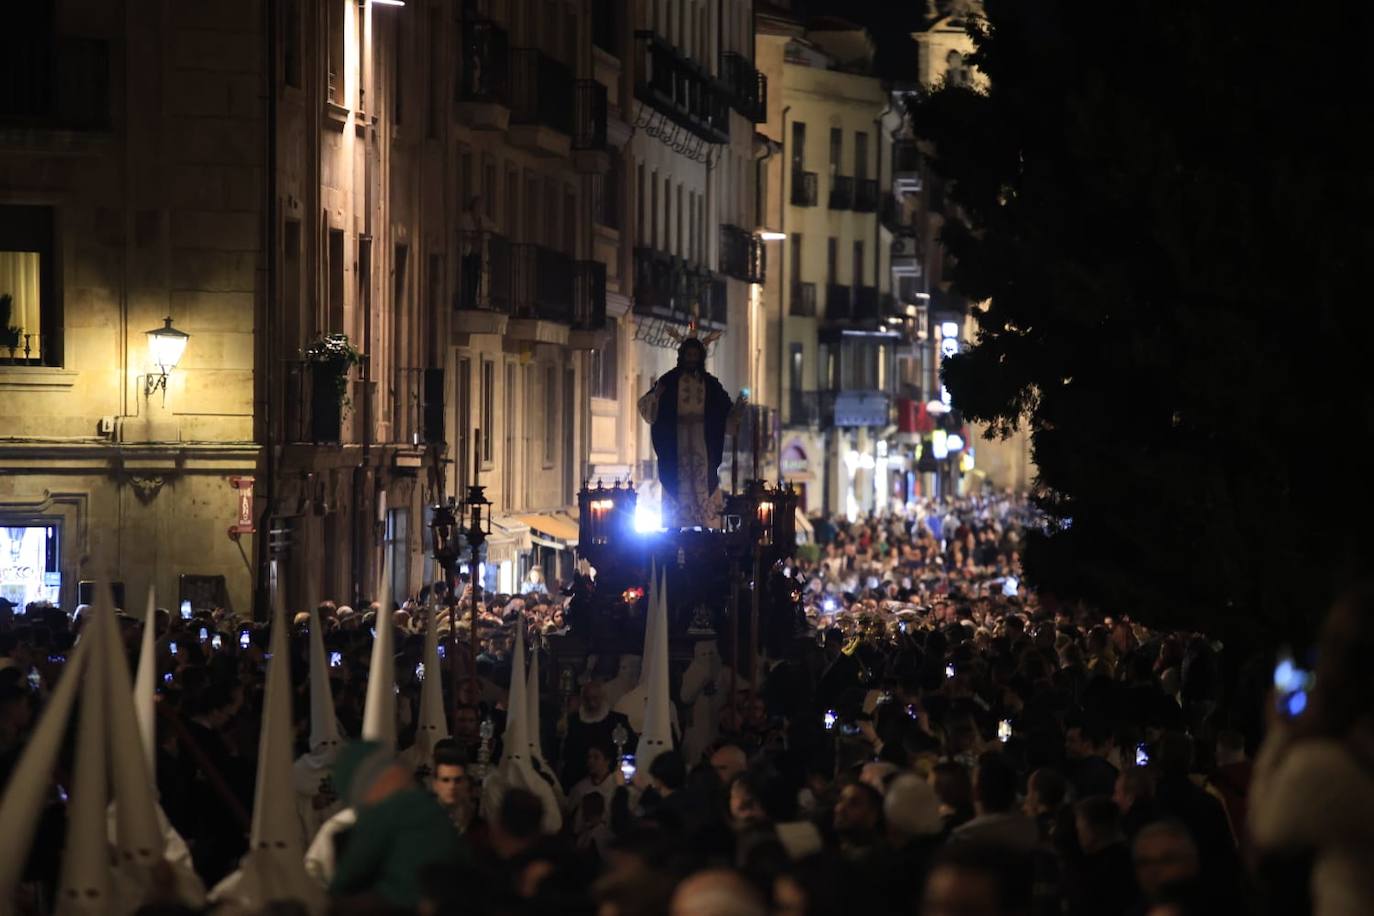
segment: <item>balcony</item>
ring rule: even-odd
[[[784,424],[787,428],[817,427],[826,428],[885,427],[889,422],[891,399],[886,392],[862,390],[844,390],[806,391],[794,390],[789,392],[788,415]]]
[[[767,92],[767,78],[755,69],[747,58],[734,52],[727,52],[721,56],[720,78],[730,95],[730,103],[740,114],[756,124],[766,122]]]
[[[827,287],[827,296],[824,323],[831,326],[842,325],[849,329],[862,329],[877,330],[881,319],[879,297],[877,288],[872,286],[848,286],[830,283]]]
[[[821,419],[824,426],[837,428],[884,427],[889,424],[891,409],[891,398],[886,392],[869,390],[842,390],[823,393]]]
[[[572,321],[574,330],[580,332],[602,332],[606,326],[606,267],[602,262],[594,260],[578,260],[573,263],[573,312]]]
[[[574,127],[574,81],[571,71],[563,64],[537,49],[518,48],[511,51],[511,102],[508,136],[512,144],[542,156],[565,157],[569,154]]]
[[[100,130],[110,127],[110,47],[106,40],[65,36],[54,39],[42,13],[7,11],[8,25],[13,29],[4,43],[6,62],[4,78],[0,79],[0,129],[11,127],[66,130]]]
[[[333,371],[321,364],[302,360],[287,360],[285,366],[283,390],[282,442],[291,443],[335,444],[361,441],[365,419],[375,424],[377,420],[376,403],[377,382],[354,377],[346,378],[341,389]]]
[[[851,292],[852,288],[848,285],[829,283],[826,287],[826,294],[824,320],[828,323],[840,323],[849,321],[851,305]]]
[[[684,56],[667,41],[651,30],[635,31],[638,60],[635,90],[636,97],[669,121],[706,143],[720,144],[729,143],[729,97],[714,78],[697,63]]]
[[[908,194],[918,194],[923,190],[922,169],[922,159],[914,141],[902,140],[894,143],[892,147],[892,160],[893,192],[899,195]]]
[[[816,284],[808,282],[795,282],[792,284],[789,308],[789,314],[796,317],[809,317],[814,318],[816,314]]]
[[[635,282],[633,311],[638,315],[660,319],[671,323],[686,324],[694,320],[703,325],[724,327],[728,320],[727,288],[724,279],[708,270],[690,264],[681,258],[649,248],[635,248],[634,253]]]
[[[828,205],[830,210],[849,210],[853,208],[854,200],[854,178],[846,176],[832,175]]]
[[[794,169],[792,175],[792,183],[790,200],[793,206],[806,207],[815,207],[818,199],[818,178],[817,173]]]
[[[456,115],[462,122],[475,129],[488,130],[507,130],[510,118],[509,84],[510,58],[506,31],[494,22],[483,19],[465,19],[459,22],[460,43],[458,77],[456,87]]]
[[[878,202],[878,188],[876,179],[857,179],[855,185],[855,195],[853,208],[855,212],[872,213],[877,210]]]
[[[737,226],[725,224],[721,226],[720,269],[726,275],[750,283],[765,283],[765,250],[761,239],[755,234]]]
[[[919,248],[919,240],[913,229],[903,229],[896,233],[890,248],[890,265],[894,277],[919,277],[923,274]]]
[[[511,286],[511,245],[504,237],[491,232],[459,232],[457,290],[455,302],[454,330],[459,333],[504,333],[512,309]]]
[[[597,80],[583,79],[576,82],[574,93],[574,132],[572,138],[572,146],[577,171],[586,174],[604,175],[609,169],[611,164],[610,151],[607,145],[608,112],[607,91],[605,86]]]
[[[572,324],[573,306],[573,280],[572,259],[563,253],[541,245],[529,244],[515,244],[511,250],[512,317],[519,319],[554,322],[566,325]]]

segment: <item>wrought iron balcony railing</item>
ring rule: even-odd
[[[727,52],[722,55],[720,77],[729,92],[732,106],[742,115],[754,123],[766,122],[767,92],[767,77],[752,66],[747,58],[735,52]]]
[[[857,179],[855,185],[855,195],[853,209],[857,212],[872,213],[877,210],[878,202],[878,188],[876,179]]]
[[[577,81],[575,86],[574,127],[572,146],[574,150],[602,150],[607,148],[608,107],[606,87],[597,80],[583,79]]]
[[[457,309],[490,311],[510,315],[512,310],[511,269],[511,244],[503,236],[490,232],[463,231],[459,233],[458,268],[458,286],[455,305]]]
[[[852,208],[854,203],[854,179],[848,176],[832,175],[830,181],[830,189],[828,205],[830,210],[848,210]]]
[[[456,101],[491,103],[508,106],[510,101],[509,89],[510,57],[507,33],[501,26],[487,19],[465,19],[460,22],[460,50],[456,89]]]
[[[816,295],[816,284],[809,282],[794,282],[791,289],[789,314],[798,317],[815,317],[817,308]]]
[[[818,173],[794,169],[792,175],[792,183],[790,199],[793,206],[810,207],[816,206],[818,197]]]
[[[573,276],[572,259],[566,254],[541,245],[529,244],[517,244],[512,247],[512,315],[517,318],[536,319],[571,324],[573,316]]]
[[[766,256],[763,242],[756,234],[737,226],[726,224],[721,226],[720,270],[726,275],[751,283],[765,283]]]
[[[700,64],[681,54],[675,47],[652,30],[635,31],[638,59],[635,96],[678,126],[708,143],[718,144],[729,142],[729,95]]]

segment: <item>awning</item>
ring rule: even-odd
[[[545,546],[561,549],[578,545],[579,535],[579,523],[563,512],[553,512],[516,516],[518,520],[528,526],[532,533],[532,540]]]
[[[514,562],[519,554],[531,550],[533,545],[529,527],[518,517],[510,516],[492,515],[492,531],[486,542],[488,563]]]

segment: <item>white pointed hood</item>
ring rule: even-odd
[[[524,721],[528,714],[524,630],[523,621],[517,625],[513,647],[511,651],[511,672],[507,705],[507,720],[502,740],[503,746],[502,769],[521,762],[529,763],[529,738]]]
[[[97,588],[97,602],[82,633],[82,642],[90,643],[82,680],[81,705],[75,749],[75,770],[69,796],[67,839],[57,891],[56,912],[60,916],[102,916],[118,909],[114,896],[107,835],[107,791],[105,670],[107,663],[104,643],[105,629],[115,624],[107,584],[103,582]]]
[[[310,611],[309,648],[310,724],[309,751],[321,757],[327,757],[331,762],[342,744],[339,732],[329,676],[328,662],[323,637],[323,627],[318,608],[312,607]]]
[[[304,864],[305,842],[295,808],[292,753],[293,747],[289,644],[285,614],[274,599],[269,648],[271,653],[266,674],[249,850],[238,871],[221,882],[209,895],[213,902],[231,902],[252,911],[278,900],[294,900],[302,903],[311,914],[323,911],[325,904],[323,889],[307,874]]]
[[[525,657],[524,622],[522,618],[518,623],[511,655],[511,676],[507,707],[507,723],[502,739],[502,757],[497,771],[484,788],[483,807],[494,816],[505,791],[510,788],[524,788],[540,798],[543,810],[543,828],[546,833],[555,833],[561,828],[562,820],[558,797],[549,782],[538,774],[532,762],[528,724],[525,720],[529,714]]]
[[[114,795],[116,827],[115,841],[117,866],[130,882],[126,891],[143,896],[152,886],[150,868],[164,860],[165,848],[163,833],[157,814],[156,790],[148,766],[145,746],[132,698],[128,665],[115,623],[112,618],[101,627],[100,640],[104,650],[103,692]]]
[[[141,641],[139,658],[133,693],[133,709],[136,716],[143,749],[148,765],[150,778],[156,783],[156,742],[155,697],[157,670],[157,661],[155,645],[156,597],[154,588],[150,586],[148,596]]]
[[[421,686],[420,706],[414,745],[417,765],[428,765],[435,744],[449,735],[443,703],[442,674],[438,652],[437,609],[431,597],[427,608],[425,639],[423,655],[424,677]]]
[[[5,826],[0,832],[0,912],[4,910],[12,896],[28,857],[40,813],[49,798],[52,774],[81,685],[92,643],[83,637],[70,655],[37,724],[23,750],[0,799],[0,823]]]
[[[532,765],[548,785],[557,800],[557,810],[561,812],[566,808],[566,797],[552,767],[543,755],[540,704],[540,672],[539,649],[537,645],[530,652],[526,689],[526,716],[525,725],[529,746],[530,758]]]
[[[644,669],[646,681],[646,701],[643,731],[640,736],[636,752],[636,767],[647,772],[656,757],[673,748],[671,705],[669,693],[668,630],[665,570],[652,584],[654,592],[650,604],[650,616],[646,628],[646,640],[644,652]]]
[[[384,748],[393,753],[396,749],[396,682],[394,660],[394,639],[390,593],[391,573],[384,561],[378,600],[379,609],[374,622],[376,634],[369,668],[362,729],[362,740],[378,741]]]

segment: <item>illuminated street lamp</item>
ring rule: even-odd
[[[145,396],[151,396],[152,391],[162,390],[165,398],[167,377],[170,371],[176,367],[185,351],[190,335],[172,326],[172,318],[169,316],[164,319],[164,326],[146,332],[150,357],[158,369],[157,373],[149,373],[145,378]]]

